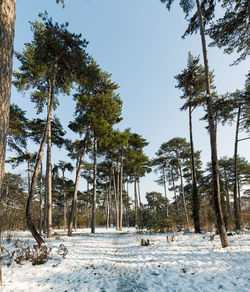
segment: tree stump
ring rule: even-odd
[[[141,246],[147,246],[151,243],[149,243],[149,239],[144,240],[146,239],[141,239]]]

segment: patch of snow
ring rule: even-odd
[[[203,291],[232,291],[249,292],[250,272],[250,234],[241,234],[229,237],[230,247],[222,249],[219,238],[217,234],[214,241],[209,241],[209,235],[196,234],[192,233],[183,234],[183,232],[175,233],[175,240],[167,242],[166,236],[171,237],[172,234],[137,234],[134,229],[125,229],[122,233],[113,229],[96,228],[96,234],[91,234],[89,229],[78,230],[72,237],[68,237],[59,230],[60,239],[46,239],[47,245],[52,248],[51,257],[47,262],[41,265],[35,266],[28,262],[21,265],[14,263],[9,266],[3,265],[3,286],[0,290],[1,292],[14,291],[52,291],[61,292],[66,291],[93,292],[98,291],[121,292],[144,291],[156,292],[167,291]],[[35,243],[28,232],[20,232],[14,235],[21,240],[28,240],[34,244]],[[68,249],[68,254],[63,258],[57,253],[61,243]],[[141,246],[141,238],[149,240],[150,246]],[[3,245],[6,249],[8,244],[4,241]]]

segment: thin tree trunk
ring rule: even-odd
[[[176,204],[176,209],[178,215],[179,212],[179,208],[177,198],[176,189],[174,177],[173,171],[171,169],[172,184],[173,186],[174,196]]]
[[[170,216],[169,215],[168,210],[168,201],[167,196],[166,183],[165,168],[165,164],[163,167],[163,176],[164,188],[164,192],[166,203],[166,217]]]
[[[226,170],[224,169],[225,185],[226,199],[227,205],[227,209],[229,220],[231,220],[231,211],[230,202],[230,198],[228,184],[228,180]]]
[[[31,161],[27,160],[27,164],[28,170],[27,168],[28,176],[28,192],[30,192],[30,180],[31,182],[30,177],[30,162]]]
[[[188,215],[186,204],[184,189],[183,177],[182,170],[179,159],[178,155],[176,152],[177,156],[178,166],[180,175],[181,185],[182,200],[183,204],[184,211],[186,220],[187,227],[189,230],[190,225]]]
[[[106,228],[108,229],[110,226],[109,221],[110,223],[110,202],[111,186],[111,173],[110,173],[108,185],[108,190],[106,196]]]
[[[135,225],[137,225],[138,219],[138,201],[137,194],[136,179],[136,173],[134,176],[134,192],[135,208]]]
[[[138,176],[137,178],[137,182],[138,194],[139,208],[140,210],[142,202],[141,201],[140,185],[140,184]]]
[[[89,226],[89,207],[88,209],[89,205],[89,183],[87,179],[87,208],[86,215],[87,213],[86,224],[86,228],[90,227]]]
[[[51,173],[52,169],[51,160],[51,121],[50,119],[48,127],[47,144],[47,154],[46,167],[46,171],[47,199],[47,238],[53,237],[52,236],[52,178]],[[49,101],[48,99],[48,103],[49,105]]]
[[[43,214],[43,207],[42,203],[43,191],[43,184],[42,169],[42,164],[41,162],[40,171],[40,190],[39,201],[40,211],[39,226],[39,233],[41,236],[42,232],[42,228]]]
[[[199,18],[200,33],[201,37],[203,55],[205,71],[206,81],[206,89],[207,97],[206,95],[207,110],[209,126],[210,141],[211,153],[211,159],[213,179],[213,194],[215,210],[217,225],[219,231],[222,247],[226,247],[230,245],[228,240],[222,213],[220,197],[219,173],[218,170],[217,147],[214,122],[214,117],[213,113],[211,92],[210,85],[210,80],[208,62],[206,44],[203,21],[200,4],[199,0],[196,0],[197,11]]]
[[[121,157],[120,174],[120,192],[119,209],[120,209],[119,212],[119,231],[122,231],[122,226],[123,210],[123,157]]]
[[[241,110],[241,106],[239,106],[237,115],[236,128],[235,138],[234,155],[234,215],[235,225],[235,229],[238,230],[241,228],[240,223],[240,217],[238,199],[238,169],[237,165],[238,153],[238,137],[240,121]]]
[[[82,164],[87,148],[89,138],[90,128],[88,127],[85,137],[82,150],[78,164],[76,168],[76,175],[74,188],[74,192],[71,207],[71,211],[68,226],[68,236],[72,236],[72,231],[74,218],[76,215],[76,208],[77,196],[79,181],[81,172]]]
[[[129,227],[129,193],[128,180],[127,181],[127,202],[126,206],[127,204],[126,208],[127,222],[127,227]]]
[[[97,140],[95,136],[94,139],[94,159],[93,176],[93,187],[92,204],[92,210],[91,227],[91,233],[95,233],[95,228],[96,210],[96,188],[97,170]]]
[[[193,140],[192,123],[192,109],[190,105],[189,108],[189,127],[190,137],[191,157],[191,161],[192,165],[191,169],[192,173],[192,190],[193,212],[193,216],[195,231],[195,233],[199,233],[201,232],[200,227],[200,214],[199,216],[200,210],[200,201],[199,194],[197,186],[196,175],[195,163],[194,150]],[[191,97],[190,100],[191,102]]]
[[[35,193],[37,180],[39,171],[39,167],[41,163],[45,145],[48,131],[49,123],[51,119],[53,107],[53,101],[55,81],[57,69],[57,63],[55,63],[53,70],[52,83],[49,91],[50,99],[49,107],[45,128],[40,146],[40,147],[36,161],[32,178],[30,192],[27,201],[26,209],[26,213],[27,225],[33,236],[39,245],[43,243],[44,243],[44,241],[37,231],[35,226],[33,222],[32,213],[32,201]]]
[[[112,159],[112,166],[113,182],[114,193],[115,201],[115,207],[116,211],[115,215],[116,221],[115,219],[116,223],[116,230],[120,229],[119,228],[119,209],[118,198],[118,194],[116,184],[115,173],[113,161]]]
[[[62,170],[63,178],[62,176],[63,182],[63,191],[64,207],[64,231],[66,231],[67,225],[67,204],[66,199],[65,184],[65,170]]]
[[[241,219],[241,201],[240,186],[240,180],[238,177],[238,201],[239,215]]]

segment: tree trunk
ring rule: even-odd
[[[43,197],[43,184],[42,169],[42,164],[41,162],[40,171],[40,188],[39,201],[40,211],[39,226],[39,233],[41,236],[42,232],[42,228],[43,214],[42,195]]]
[[[108,185],[108,190],[106,196],[106,228],[108,229],[110,226],[109,221],[110,223],[110,203],[111,187],[111,173],[110,173]]]
[[[235,141],[234,152],[234,215],[235,225],[235,229],[238,230],[241,228],[240,223],[239,205],[238,202],[238,169],[237,165],[238,153],[238,137],[240,121],[241,110],[241,106],[239,106],[238,111],[236,125]]]
[[[114,193],[115,201],[115,207],[116,211],[115,215],[116,221],[115,219],[116,223],[116,230],[120,229],[119,228],[119,211],[118,196],[116,184],[115,173],[113,161],[112,159],[112,168],[113,184]]]
[[[238,176],[238,201],[239,215],[241,219],[241,201],[240,186],[240,180]]]
[[[231,220],[231,211],[230,202],[230,198],[228,184],[228,180],[226,170],[224,169],[225,185],[226,199],[227,205],[227,209],[229,220]]]
[[[169,216],[168,211],[168,201],[167,197],[166,182],[165,169],[165,165],[163,165],[163,170],[162,168],[163,172],[163,176],[164,188],[164,192],[166,203],[166,217],[167,217]]]
[[[123,157],[121,157],[120,175],[120,192],[119,209],[120,209],[119,212],[119,231],[122,231],[122,226],[123,210]]]
[[[35,239],[39,245],[43,243],[44,243],[44,241],[37,231],[35,226],[33,222],[32,213],[32,202],[36,189],[36,185],[39,171],[39,167],[41,163],[45,145],[48,132],[49,124],[49,122],[51,119],[53,107],[53,103],[54,91],[55,82],[57,69],[57,64],[56,62],[53,69],[53,73],[51,86],[49,91],[50,99],[47,99],[50,101],[49,106],[45,128],[40,146],[40,147],[36,161],[32,178],[30,192],[27,200],[26,211],[26,218],[28,227],[32,234]]]
[[[116,230],[119,230],[120,223],[119,219],[120,221],[120,216],[119,211],[120,211],[119,207],[120,191],[120,183],[119,168],[119,162],[117,162],[117,174],[116,172],[117,178],[116,180],[117,184],[117,193],[116,191],[117,197],[117,210],[118,208],[117,219]]]
[[[128,228],[130,224],[129,223],[130,219],[129,221],[129,194],[128,179],[127,181],[127,199],[126,210],[127,222],[127,226]]]
[[[207,110],[209,126],[210,141],[211,153],[211,158],[213,181],[213,194],[215,210],[217,225],[219,231],[222,247],[226,247],[230,245],[228,240],[224,222],[223,219],[220,198],[219,174],[218,169],[217,146],[214,123],[214,118],[212,104],[212,100],[210,86],[210,80],[208,62],[206,44],[203,21],[200,4],[199,0],[196,0],[197,11],[199,18],[200,33],[201,37],[203,55],[205,71],[206,81],[206,89],[207,97],[206,95]]]
[[[78,160],[78,164],[76,168],[76,175],[74,188],[74,192],[71,207],[71,211],[68,226],[68,236],[72,236],[72,231],[74,218],[76,215],[76,208],[77,196],[79,181],[81,172],[82,164],[87,148],[89,138],[90,128],[88,127],[83,144],[83,146],[79,161]]]
[[[51,121],[50,119],[48,127],[47,144],[47,151],[46,170],[46,176],[47,196],[47,238],[53,237],[52,236],[52,178],[51,174],[52,170],[51,159]],[[49,101],[48,99],[48,103],[49,105]]]
[[[2,236],[2,232],[1,221],[0,223],[0,286],[2,286],[2,254],[1,256],[2,251],[1,246]]]
[[[86,228],[90,227],[89,226],[89,183],[87,179],[87,202],[86,206],[87,204],[86,209],[87,207],[86,215],[87,213],[86,222]]]
[[[31,161],[27,160],[27,166],[28,170],[27,168],[28,178],[28,194],[30,191],[30,180],[31,182],[30,177],[30,162]]]
[[[67,225],[67,203],[66,199],[65,184],[65,170],[62,170],[63,178],[62,176],[63,182],[63,188],[62,192],[63,191],[64,207],[64,231],[66,231]]]
[[[197,186],[196,177],[195,161],[194,152],[193,140],[192,123],[192,109],[190,105],[189,107],[189,124],[190,140],[191,154],[191,158],[192,168],[191,166],[192,174],[192,190],[193,216],[195,231],[195,233],[199,233],[201,232],[200,227],[200,214],[199,216],[200,208],[200,201],[199,194]],[[191,102],[191,97],[190,100]]]
[[[177,198],[176,189],[174,177],[173,171],[171,169],[172,184],[173,186],[174,196],[176,204],[176,209],[178,215],[179,212],[179,208]]]
[[[14,34],[15,24],[15,15],[16,1],[14,0],[11,1],[7,0],[0,0],[0,58],[1,62],[0,71],[0,190],[1,188],[4,173],[5,157],[6,150],[7,136],[9,124],[9,113],[10,103],[11,89],[12,71],[13,49]]]
[[[93,187],[92,204],[92,210],[91,227],[91,233],[95,233],[95,227],[96,209],[96,189],[97,171],[97,140],[95,136],[94,139],[94,158],[93,175]]]
[[[186,204],[184,189],[183,177],[182,170],[179,159],[178,155],[176,152],[177,155],[177,159],[179,171],[180,174],[181,186],[182,199],[184,211],[186,220],[187,227],[189,230],[190,225],[188,215]]]
[[[137,194],[136,179],[136,175],[134,175],[134,192],[135,208],[135,225],[137,225],[138,219],[138,201]]]

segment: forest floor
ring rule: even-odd
[[[216,235],[214,241],[209,241],[210,234],[200,234],[176,232],[174,241],[167,242],[166,237],[174,234],[137,234],[134,229],[126,229],[122,232],[118,232],[113,229],[107,231],[103,228],[97,228],[96,233],[91,235],[89,229],[79,230],[70,238],[60,232],[60,238],[46,239],[46,245],[52,248],[49,261],[41,265],[33,265],[29,261],[19,265],[13,259],[8,268],[6,253],[15,250],[21,244],[35,244],[28,232],[19,232],[14,234],[14,239],[8,242],[3,240],[3,286],[0,291],[36,291],[56,291],[60,292],[83,291],[93,292],[98,291],[117,291],[121,292],[146,291],[152,292],[171,291],[181,291],[185,292],[194,291],[225,291],[250,292],[250,233],[241,234],[229,237],[230,247],[222,249],[220,243],[219,236]],[[63,259],[58,253],[59,244],[65,245],[69,253]],[[150,246],[141,246],[141,238],[150,240]],[[21,242],[16,243],[17,237]]]

